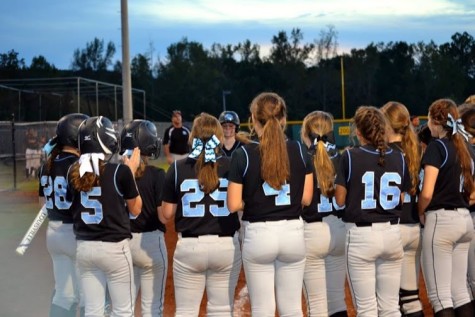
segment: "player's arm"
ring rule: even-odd
[[[337,184],[335,188],[335,198],[336,204],[340,207],[344,207],[346,202],[347,189],[344,186],[340,185]]]
[[[130,214],[131,214],[136,217],[137,216],[141,213],[142,205],[142,200],[140,195],[139,195],[136,197],[131,199],[127,199],[126,202]]]
[[[244,202],[242,199],[243,184],[236,183],[229,181],[228,185],[227,194],[227,206],[229,211],[232,212],[236,212],[244,209]]]
[[[301,204],[305,206],[309,206],[312,200],[313,195],[314,191],[313,175],[311,172],[310,174],[306,174],[305,179],[303,193]]]
[[[427,207],[432,199],[434,191],[435,185],[439,171],[439,169],[433,166],[429,165],[425,165],[424,170],[423,186],[418,198],[418,208],[419,216],[421,220],[421,223],[423,223],[424,213]]]
[[[162,215],[164,219],[165,223],[169,221],[174,218],[176,212],[177,204],[164,201],[162,201],[162,205],[161,207],[162,211]]]
[[[163,211],[162,207],[160,206],[157,207],[157,212],[159,220],[164,224],[169,223],[167,222],[171,219],[165,217]]]

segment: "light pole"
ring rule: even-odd
[[[222,91],[223,105],[223,111],[226,111],[226,95],[232,94],[230,93],[232,92],[228,90],[224,90]]]

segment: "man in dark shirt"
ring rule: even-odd
[[[163,140],[164,152],[168,163],[171,164],[176,160],[184,158],[188,155],[189,151],[188,138],[189,140],[190,131],[187,127],[183,126],[182,119],[181,111],[175,109],[172,113],[172,125],[166,129],[164,135]]]

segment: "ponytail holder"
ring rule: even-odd
[[[465,129],[460,118],[456,120],[453,117],[450,113],[448,115],[447,126],[451,128],[452,128],[452,135],[454,135],[457,133],[461,134],[465,139],[467,142],[470,136],[470,135]]]
[[[104,160],[105,157],[103,153],[85,153],[87,154],[82,154],[79,159],[79,173],[81,178],[86,172],[93,173],[99,176],[100,175],[99,166],[99,160]]]
[[[315,151],[317,146],[318,142],[322,141],[327,152],[329,152],[332,150],[336,150],[336,145],[334,144],[334,140],[333,131],[330,132],[321,136],[322,135],[311,133],[309,138],[313,141],[312,142],[311,150]]]
[[[192,151],[189,155],[188,157],[192,158],[197,159],[203,151],[203,149],[205,153],[204,161],[205,163],[210,162],[216,162],[216,156],[215,149],[220,143],[219,139],[214,135],[207,141],[204,145],[202,140],[197,138],[194,138],[192,142]]]

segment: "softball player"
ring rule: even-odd
[[[473,178],[473,160],[464,138],[466,133],[460,120],[456,105],[451,99],[438,99],[430,106],[428,116],[428,125],[432,135],[436,139],[429,143],[422,159],[421,165],[424,171],[422,189],[419,197],[418,208],[421,221],[425,225],[423,233],[422,250],[422,267],[428,295],[436,316],[473,316],[474,314],[466,284],[468,252],[474,229],[473,223],[468,209],[469,201],[473,203],[475,188]]]
[[[421,233],[416,200],[419,183],[420,160],[421,156],[418,143],[418,139],[413,129],[407,108],[402,104],[398,102],[388,102],[381,109],[388,120],[390,128],[388,137],[389,145],[392,149],[403,153],[411,179],[411,187],[409,192],[405,193],[403,204],[399,214],[400,218],[400,229],[404,256],[402,264],[401,281],[399,296],[400,309],[403,316],[419,317],[423,316],[422,304],[419,298],[419,288],[418,290],[420,266],[421,242],[420,237]]]
[[[343,220],[347,223],[346,248],[347,272],[349,284],[358,316],[400,316],[398,301],[403,251],[399,226],[399,212],[396,211],[402,202],[403,194],[410,186],[410,179],[402,153],[389,148],[386,142],[386,119],[379,109],[369,106],[361,106],[357,110],[353,119],[356,135],[361,146],[346,150],[342,155],[337,173],[335,194],[337,205],[346,206]]]
[[[164,296],[168,264],[167,253],[164,236],[165,230],[164,220],[162,216],[160,196],[164,181],[165,173],[163,169],[148,165],[149,158],[157,158],[160,153],[160,143],[155,125],[151,122],[146,120],[134,120],[125,126],[121,133],[121,150],[128,156],[136,146],[140,149],[141,157],[140,165],[135,174],[136,183],[143,202],[142,211],[138,217],[131,220],[132,239],[130,245],[134,269],[134,279],[136,287],[136,293],[141,289],[141,310],[142,316],[163,316]]]
[[[304,293],[307,303],[307,316],[331,316],[336,317],[347,316],[345,297],[345,263],[344,250],[346,230],[345,225],[341,219],[344,211],[333,202],[335,172],[339,156],[335,143],[333,133],[333,118],[331,114],[320,111],[314,111],[306,116],[303,121],[301,133],[301,139],[308,147],[313,158],[314,172],[314,188],[312,203],[303,209],[302,217],[304,221],[306,253],[306,262],[304,278]]]
[[[475,234],[474,234],[471,241],[469,250],[468,261],[468,279],[469,293],[472,299],[472,306],[475,305],[475,248]],[[475,136],[475,109],[473,104],[471,107],[466,109],[463,113],[463,115],[461,111],[461,119],[465,129],[470,135],[469,143],[471,144],[472,153],[475,152],[475,138],[472,136]],[[471,205],[469,209],[471,214],[475,226],[475,205]],[[460,111],[460,105],[459,108]]]
[[[72,208],[73,212],[74,230],[77,241],[77,251],[76,255],[84,297],[86,317],[103,317],[105,300],[106,286],[110,295],[112,308],[112,316],[125,316],[130,317],[134,315],[135,293],[133,289],[134,278],[129,243],[131,237],[129,213],[133,216],[139,215],[142,207],[142,202],[133,176],[139,165],[140,152],[137,147],[129,159],[125,158],[126,165],[107,162],[106,157],[115,154],[118,149],[118,137],[110,120],[101,116],[87,119],[81,125],[79,129],[79,148],[81,155],[79,162],[73,165],[70,172],[70,187],[74,188]]]
[[[242,247],[244,268],[250,297],[252,316],[275,316],[276,304],[280,316],[302,316],[302,305],[301,300],[305,262],[305,243],[303,223],[301,217],[302,205],[310,205],[313,191],[312,165],[306,151],[299,142],[286,140],[283,128],[286,122],[286,106],[284,101],[278,94],[265,92],[255,97],[250,106],[253,126],[260,142],[252,142],[240,148],[233,154],[229,179],[227,206],[231,212],[243,210],[244,239]]]
[[[50,317],[69,316],[76,316],[76,310],[79,299],[79,286],[77,280],[76,253],[76,241],[73,231],[73,217],[70,209],[71,201],[66,199],[67,187],[67,174],[70,166],[78,160],[79,154],[77,147],[77,140],[78,128],[82,121],[89,117],[79,113],[73,113],[62,117],[58,122],[56,129],[56,136],[49,141],[45,147],[49,154],[47,162],[41,167],[39,175],[39,196],[44,198],[48,214],[49,221],[46,236],[46,245],[52,259],[55,287],[50,310]]]
[[[231,157],[235,150],[242,146],[244,144],[239,140],[237,138],[237,134],[239,130],[240,125],[240,121],[239,117],[236,112],[232,111],[223,111],[220,115],[218,120],[222,126],[224,135],[224,139],[222,149],[223,153],[228,157]]]
[[[225,204],[229,159],[216,154],[221,153],[220,144],[223,139],[223,131],[218,120],[209,114],[203,113],[195,118],[190,136],[192,143],[192,150],[188,158],[176,161],[168,169],[165,180],[162,207],[164,216],[168,219],[175,218],[175,230],[180,233],[173,259],[173,276],[175,289],[176,311],[175,316],[198,316],[204,289],[207,293],[207,316],[233,316],[234,294],[241,267],[241,255],[238,238],[239,221],[236,214],[230,214]]]

